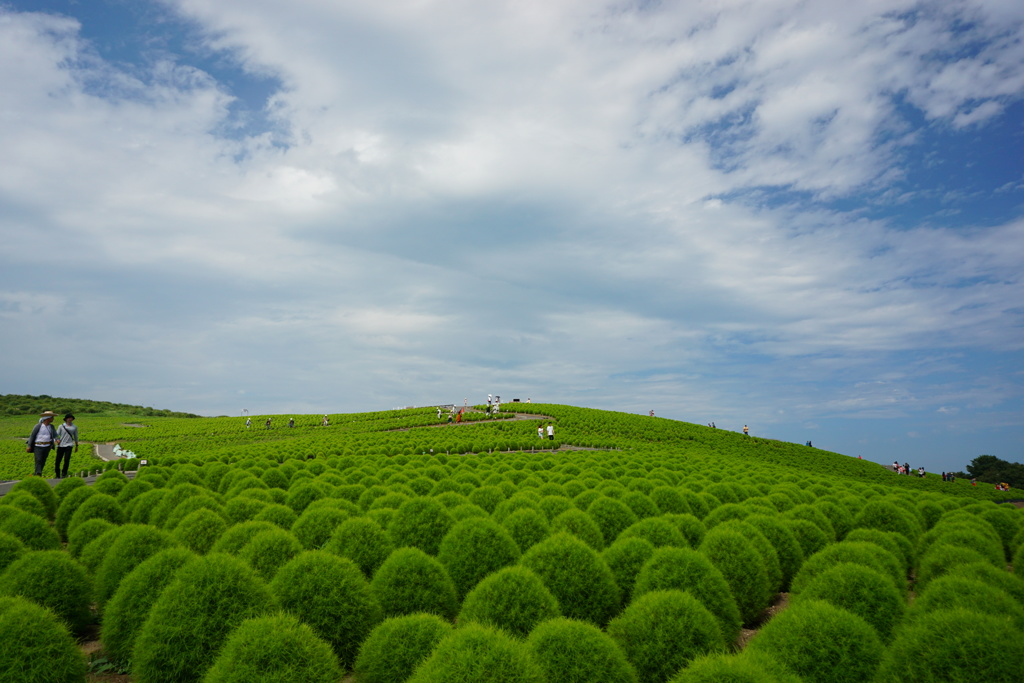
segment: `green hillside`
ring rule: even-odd
[[[387,681],[617,681],[643,683],[730,680],[839,682],[923,680],[1018,682],[1024,642],[1024,513],[1005,502],[1016,495],[967,482],[900,476],[874,463],[827,451],[657,418],[557,405],[529,404],[493,419],[477,409],[452,426],[432,408],[331,415],[280,415],[197,419],[110,414],[81,417],[83,438],[131,448],[139,458],[112,462],[92,487],[73,477],[52,489],[40,479],[23,480],[0,503],[0,639],[18,635],[4,630],[8,612],[51,632],[45,658],[37,639],[14,650],[38,678],[58,678],[49,668],[82,666],[73,654],[54,656],[52,646],[100,628],[102,660],[140,681],[232,680]],[[25,418],[1,418],[0,441],[17,458]],[[54,575],[67,589],[54,596]]]
[[[35,396],[27,395],[6,394],[0,396],[0,416],[26,416],[37,415],[44,411],[49,410],[59,414],[73,413],[77,416],[110,414],[125,415],[195,418],[200,416],[192,414],[110,402],[54,397],[46,395]]]

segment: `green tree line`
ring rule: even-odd
[[[980,455],[972,460],[967,467],[969,476],[976,478],[981,482],[996,484],[1004,482],[1010,484],[1013,489],[1024,488],[1024,464],[1006,461],[992,455]]]
[[[36,415],[49,409],[61,415],[69,412],[76,414],[95,414],[112,413],[156,417],[196,418],[200,416],[194,414],[111,402],[82,399],[53,397],[48,395],[33,396],[29,395],[6,394],[0,396],[0,416]]]

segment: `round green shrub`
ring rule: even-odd
[[[600,528],[606,545],[610,545],[624,530],[636,523],[639,519],[632,509],[621,501],[606,496],[602,496],[594,500],[588,507],[586,511],[589,516],[593,518]]]
[[[442,540],[437,558],[445,567],[455,586],[460,600],[487,575],[517,562],[521,553],[508,531],[490,518],[471,518],[455,524]]]
[[[498,504],[499,504],[507,498],[500,488],[493,486],[482,486],[469,493],[468,497],[471,503],[478,505],[489,513],[493,513]]]
[[[88,542],[82,550],[78,558],[90,576],[94,575],[99,568],[113,544],[124,530],[125,526],[115,526],[103,532],[94,539]]]
[[[769,584],[769,591],[772,595],[780,590],[783,577],[778,555],[770,541],[755,527],[743,520],[730,520],[717,525],[717,529],[736,531],[746,538],[753,546],[762,558]]]
[[[913,515],[895,503],[888,500],[872,499],[867,502],[854,519],[853,527],[858,528],[871,528],[899,533],[915,544],[922,533],[921,524]]]
[[[93,540],[117,526],[105,519],[99,518],[94,518],[86,521],[76,527],[73,533],[69,534],[66,550],[74,557],[79,557],[86,546]]]
[[[1024,659],[1024,639],[1021,632],[1011,627],[1007,618],[960,609],[951,609],[928,613],[898,629],[893,642],[887,650],[874,680],[878,683],[903,683],[909,681],[925,683],[1018,683],[1021,679],[1021,663]]]
[[[880,638],[885,643],[905,611],[905,595],[895,589],[890,579],[876,570],[860,564],[840,563],[822,572],[809,582],[793,603],[808,600],[820,600],[858,615],[876,629]]]
[[[703,520],[705,526],[709,529],[714,527],[723,522],[733,520],[741,520],[755,513],[756,509],[745,504],[733,503],[726,503],[712,510]]]
[[[237,552],[237,556],[247,562],[264,581],[270,582],[281,567],[300,554],[303,550],[302,546],[292,533],[276,526],[273,528],[256,534]]]
[[[781,591],[788,591],[792,579],[799,570],[805,558],[802,548],[794,533],[779,518],[756,514],[747,517],[744,521],[756,529],[770,542],[776,553],[782,576]]]
[[[1024,579],[1024,544],[1018,548],[1013,557],[1013,571],[1016,576]]]
[[[208,552],[227,528],[227,524],[221,515],[203,507],[190,513],[177,525],[172,534],[174,540],[198,554],[204,554]]]
[[[162,528],[168,531],[173,531],[188,515],[197,510],[202,509],[206,509],[214,512],[224,517],[223,507],[219,502],[208,496],[194,496],[181,501],[167,516],[162,524]]]
[[[452,625],[436,615],[423,613],[389,618],[377,625],[362,643],[354,665],[355,679],[361,683],[403,683],[410,677],[417,666],[427,658],[441,640],[452,632]]]
[[[58,510],[60,504],[73,490],[87,486],[86,482],[82,479],[78,477],[69,477],[61,480],[53,489],[58,498]]]
[[[158,503],[152,507],[147,522],[155,526],[163,527],[175,508],[187,499],[194,497],[203,497],[215,500],[212,493],[204,487],[191,483],[178,483],[168,490],[167,495],[162,497]]]
[[[117,497],[126,485],[128,480],[121,473],[116,470],[109,470],[99,477],[93,485],[96,490],[100,493]],[[121,477],[121,479],[104,479],[109,473],[115,473]]]
[[[219,537],[210,550],[210,552],[222,552],[230,554],[236,554],[256,535],[262,532],[280,528],[269,522],[246,521],[231,526]]]
[[[578,510],[575,506],[571,498],[563,495],[547,495],[542,498],[538,504],[539,509],[544,513],[548,520],[553,520],[558,516],[568,510]]]
[[[726,644],[716,619],[697,599],[687,592],[675,590],[649,592],[636,598],[625,610],[608,624],[607,632],[617,642],[636,671],[641,683],[659,683],[666,681],[698,655],[725,650]]]
[[[980,516],[994,528],[1000,539],[1004,549],[1005,559],[1010,562],[1015,548],[1013,541],[1014,537],[1022,529],[1022,515],[1014,509],[1004,506],[1002,507],[994,507],[981,513]]]
[[[1003,567],[1006,563],[1003,546],[997,537],[980,534],[975,530],[965,525],[940,523],[922,537],[918,545],[919,551],[924,554],[937,545],[950,545],[972,549],[984,556],[996,567]]]
[[[171,581],[179,568],[197,556],[186,548],[175,547],[158,552],[141,563],[123,578],[117,590],[105,607],[101,628],[101,640],[110,660],[123,667],[129,665],[136,637],[146,619],[151,608],[163,590]]]
[[[83,567],[65,552],[52,550],[26,553],[8,566],[0,576],[0,595],[24,597],[52,610],[67,626],[74,633],[79,634],[92,620],[90,609],[92,585]]]
[[[651,499],[663,513],[670,514],[690,514],[691,511],[684,497],[680,494],[678,490],[669,486],[657,486],[652,491],[650,495]]]
[[[258,500],[252,497],[240,495],[230,499],[224,507],[223,511],[226,518],[233,524],[239,524],[246,521],[251,521],[262,510],[270,504],[266,501]]]
[[[940,544],[931,548],[920,558],[916,573],[915,587],[918,592],[922,592],[932,580],[944,575],[958,566],[980,562],[992,563],[977,551],[965,547]]]
[[[754,622],[771,601],[772,595],[767,572],[762,557],[752,543],[739,532],[724,528],[720,525],[708,532],[699,550],[720,572],[725,579],[736,602],[742,622],[746,624]]]
[[[150,518],[154,509],[169,495],[169,491],[161,488],[157,488],[139,495],[127,503],[125,509],[126,514],[131,522],[145,524],[149,523]],[[60,515],[60,509],[57,514]]]
[[[28,550],[24,544],[16,537],[11,534],[4,532],[0,532],[0,575],[12,563],[26,553]]]
[[[133,653],[133,673],[137,679],[151,683],[173,682],[199,679],[212,664],[215,657],[231,632],[246,619],[265,615],[274,609],[274,601],[265,584],[245,562],[227,554],[213,554],[185,563],[157,599],[137,636]]]
[[[857,615],[822,601],[807,600],[794,605],[773,617],[749,643],[747,650],[768,654],[808,683],[859,683],[872,680],[883,653],[883,646],[875,629]]]
[[[160,551],[175,544],[166,532],[151,526],[130,524],[124,526],[111,545],[95,573],[95,599],[101,609],[114,594],[122,579],[143,561]]]
[[[314,501],[329,496],[329,487],[325,484],[313,481],[293,480],[287,493],[285,504],[289,507],[297,514],[301,514],[306,508],[310,504]]]
[[[906,590],[907,580],[900,562],[895,556],[873,543],[844,541],[829,546],[807,559],[803,564],[800,571],[793,580],[791,587],[791,593],[799,593],[811,580],[824,571],[838,564],[847,562],[858,564],[872,568],[889,578],[896,590],[902,594]]]
[[[567,532],[578,537],[595,550],[600,551],[605,548],[605,543],[603,533],[601,529],[590,515],[574,507],[557,515],[551,522],[551,532]]]
[[[826,533],[813,523],[802,519],[789,519],[783,518],[779,520],[786,528],[792,532],[800,545],[805,558],[812,556],[830,543]]]
[[[16,537],[28,548],[32,550],[53,550],[61,548],[60,539],[56,531],[45,519],[12,506],[10,507],[0,507],[0,531]]]
[[[575,683],[638,683],[637,674],[616,641],[592,624],[565,618],[555,618],[537,625],[529,635],[525,646],[549,682],[568,681]]]
[[[292,525],[291,531],[306,550],[318,549],[324,547],[330,539],[339,525],[351,517],[349,513],[334,507],[317,507],[309,506]]]
[[[249,683],[254,680],[263,683],[290,683],[297,681],[312,683],[335,683],[341,679],[342,671],[337,658],[329,644],[317,636],[313,629],[289,615],[280,614],[246,620],[230,636],[211,667],[203,678],[203,683]]]
[[[54,523],[54,527],[62,540],[66,540],[68,536],[68,527],[72,518],[82,504],[88,499],[101,494],[96,491],[91,487],[84,486],[72,490],[61,502],[58,508]]]
[[[374,574],[370,586],[386,617],[423,612],[434,613],[450,620],[454,618],[458,609],[458,601],[455,586],[443,565],[435,558],[428,555],[419,548],[398,548],[391,553]]]
[[[1019,604],[1006,592],[985,582],[947,574],[929,583],[926,590],[914,601],[907,613],[907,623],[913,622],[923,614],[940,610],[961,609],[990,614],[997,614],[1011,620],[1015,628],[1024,633],[1024,607]]]
[[[122,507],[114,496],[98,493],[84,501],[76,510],[67,527],[67,534],[72,533],[76,526],[89,519],[99,518],[107,520],[116,525],[124,524],[127,520]]]
[[[60,501],[53,488],[42,478],[31,477],[22,480],[13,486],[4,498],[16,493],[27,493],[40,503],[44,511],[44,516],[47,520],[54,521]]]
[[[476,681],[487,681],[495,683],[546,683],[542,672],[530,657],[525,644],[489,627],[472,623],[454,631],[439,642],[427,660],[420,665],[409,679],[407,683],[470,683]]]
[[[900,560],[905,571],[909,571],[914,566],[915,556],[912,545],[903,535],[893,532],[887,532],[876,529],[858,528],[850,531],[844,540],[873,543],[887,551]]]
[[[695,658],[686,669],[682,669],[669,683],[802,683],[800,679],[790,672],[773,658],[762,652],[745,651],[741,654],[715,654]]]
[[[431,498],[419,497],[406,500],[397,509],[388,527],[388,531],[396,547],[416,547],[431,555],[437,555],[441,541],[451,528],[454,522],[444,505]]]
[[[65,626],[52,612],[26,598],[14,597],[2,597],[0,601],[0,665],[0,683],[20,683],[31,681],[54,683],[84,683],[86,671],[85,660],[74,639]]]
[[[522,556],[520,563],[537,574],[555,597],[564,615],[571,618],[589,621],[602,627],[618,611],[620,600],[620,591],[608,566],[594,550],[573,535],[562,532],[534,545]]]
[[[665,514],[662,518],[674,525],[683,535],[690,547],[696,548],[701,544],[706,533],[706,527],[703,522],[694,515],[685,513],[683,514]]]
[[[286,505],[273,503],[264,506],[252,519],[255,521],[265,521],[270,522],[287,531],[294,525],[298,518],[298,516],[292,508]]]
[[[32,494],[25,491],[12,491],[0,498],[0,506],[11,506],[34,515],[44,520],[47,520],[47,512],[45,506]]]
[[[832,523],[821,509],[809,504],[799,504],[785,513],[781,516],[786,519],[809,521],[825,534],[828,543],[832,543],[836,541],[835,529]]]
[[[324,550],[353,560],[368,578],[372,577],[379,567],[395,548],[385,529],[368,517],[354,517],[346,520],[339,525],[325,546]]]
[[[464,599],[458,618],[459,625],[472,621],[497,627],[516,636],[525,637],[537,623],[562,615],[557,601],[538,576],[524,566],[506,567],[491,574],[477,584]]]
[[[140,479],[133,479],[126,485],[121,490],[117,495],[118,502],[124,507],[126,515],[130,518],[129,505],[135,498],[155,488],[153,484]]]
[[[680,590],[688,592],[700,601],[718,621],[721,631],[726,642],[732,642],[739,636],[741,625],[740,611],[727,581],[717,567],[704,555],[691,549],[666,547],[657,549],[638,574],[634,588],[634,599],[650,592],[669,590]]]
[[[843,507],[829,500],[823,500],[819,499],[812,504],[812,506],[822,511],[831,523],[836,534],[836,540],[842,541],[853,526],[853,516]]]
[[[601,553],[602,558],[610,568],[617,584],[621,591],[621,600],[623,605],[628,604],[632,598],[633,588],[637,575],[644,564],[656,550],[649,540],[638,537],[624,538],[620,536],[611,546]]]
[[[656,548],[665,546],[684,547],[690,547],[689,543],[678,528],[670,521],[662,517],[647,517],[632,525],[619,534],[618,539],[638,537],[648,541]]]
[[[946,576],[955,576],[980,581],[1003,591],[1015,599],[1019,605],[1024,606],[1024,580],[1005,570],[996,568],[985,562],[978,562],[966,564],[960,564],[950,568]]]
[[[501,523],[509,532],[519,548],[524,552],[546,538],[551,534],[550,525],[543,513],[533,508],[523,508],[515,511],[508,515]]]
[[[631,509],[638,519],[643,519],[657,517],[663,513],[654,502],[646,495],[638,491],[629,491],[620,498],[621,502]]]

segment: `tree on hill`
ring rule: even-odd
[[[62,398],[45,395],[38,396],[8,394],[0,396],[0,416],[36,415],[46,410],[52,410],[59,414],[69,413],[82,414],[113,413],[136,415],[146,417],[200,417],[194,414],[116,403],[84,399]]]
[[[982,482],[996,484],[1002,482],[1006,482],[1014,488],[1024,488],[1024,464],[1006,461],[992,455],[979,455],[967,467],[968,474]]]

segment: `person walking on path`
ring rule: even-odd
[[[64,416],[64,421],[57,430],[55,473],[56,479],[62,479],[67,477],[72,450],[77,453],[79,446],[79,440],[78,429],[73,423],[75,416],[69,413]]]
[[[554,439],[554,429],[553,424],[549,423],[547,426],[547,431],[548,439],[553,441]]]
[[[749,436],[749,427],[746,425],[744,425],[743,430],[743,432],[745,436]]]
[[[543,425],[539,425],[537,429],[537,433],[539,438],[543,439],[544,437],[544,427]]]
[[[41,414],[40,420],[33,429],[27,442],[26,452],[34,453],[34,476],[42,476],[44,466],[50,450],[54,448],[57,437],[57,433],[52,424],[55,414],[51,411],[46,411]]]

